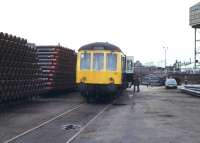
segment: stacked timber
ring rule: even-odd
[[[0,102],[4,102],[19,99],[31,98],[39,95],[43,90],[43,84],[41,79],[40,81],[40,77],[41,71],[38,64],[37,53],[36,47],[32,44],[29,44],[26,39],[21,38],[4,33],[0,33]]]
[[[73,90],[75,87],[75,78],[76,52],[73,50],[66,48],[62,47],[58,45],[59,46],[37,46],[37,51],[39,62],[39,64],[42,70],[42,78],[44,82],[45,80],[46,85],[46,89],[49,91],[54,91]]]

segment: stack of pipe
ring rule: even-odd
[[[43,92],[43,88],[44,88],[42,80],[40,80],[40,76],[41,72],[40,68],[38,64],[37,53],[36,47],[32,44],[27,43],[27,40],[25,39],[10,35],[6,33],[1,32],[0,35],[0,102],[10,101],[12,100],[30,98],[37,96],[42,92]]]
[[[73,50],[66,48],[62,47],[58,45],[59,46],[37,46],[37,52],[39,60],[39,64],[42,69],[42,78],[44,82],[45,80],[46,85],[46,89],[49,91],[54,91],[73,90],[75,87],[75,78],[76,52]]]
[[[199,96],[200,98],[200,85],[190,84],[192,85],[183,85],[180,87],[179,88],[182,92],[192,95]]]

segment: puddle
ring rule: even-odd
[[[170,118],[172,117],[176,117],[174,115],[168,114],[161,114],[157,116]]]
[[[128,104],[124,103],[114,103],[111,105],[118,106],[124,106]]]
[[[66,124],[68,125],[63,125],[62,129],[65,130],[76,130],[81,128],[81,126],[80,125],[70,124]]]

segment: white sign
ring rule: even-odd
[[[196,27],[200,25],[200,3],[199,3],[195,5],[190,8],[190,24],[192,27]]]

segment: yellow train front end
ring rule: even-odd
[[[93,43],[95,44],[90,44],[82,48],[80,48],[77,57],[76,81],[79,86],[80,91],[83,96],[86,97],[87,101],[89,102],[93,100],[112,100],[115,96],[117,91],[123,88],[123,64],[124,66],[123,60],[125,57],[119,48],[112,48],[113,45],[108,45],[108,43]]]

